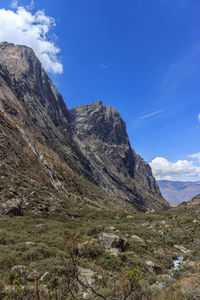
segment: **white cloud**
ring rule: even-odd
[[[63,73],[63,68],[62,64],[58,61],[58,54],[60,50],[49,37],[49,33],[51,29],[55,26],[55,20],[48,16],[46,16],[44,11],[40,10],[33,14],[27,9],[23,7],[18,7],[18,1],[13,0],[11,4],[13,9],[15,8],[15,10],[10,10],[0,9],[0,42],[5,41],[10,42],[16,44],[25,45],[32,48],[37,56],[40,60],[43,66],[47,72],[58,73]],[[35,5],[32,0],[29,7]]]
[[[200,114],[198,114],[198,120],[200,123]]]
[[[160,109],[160,110],[147,114],[141,117],[141,119],[145,119],[153,116],[161,113],[165,110],[164,109]]]
[[[188,157],[192,158],[197,159],[200,164],[200,152],[199,152],[197,153],[196,153],[188,155]]]
[[[157,180],[165,180],[163,179],[172,180],[178,180],[181,178],[185,179],[192,178],[196,178],[200,177],[200,166],[199,164],[195,164],[195,161],[181,160],[179,160],[175,162],[174,163],[167,160],[166,158],[162,157],[157,157],[150,163],[151,169],[152,167],[153,174]],[[197,155],[196,157],[194,156],[195,154],[189,156],[190,158],[197,158]],[[199,157],[200,159],[200,153],[198,153]]]

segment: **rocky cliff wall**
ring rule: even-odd
[[[31,179],[34,175],[43,185],[49,177],[49,183],[66,195],[71,192],[91,198],[92,193],[88,186],[93,183],[94,191],[97,187],[104,191],[105,199],[111,194],[121,201],[129,202],[138,209],[160,209],[168,207],[168,203],[161,197],[159,189],[152,175],[149,165],[140,158],[131,148],[126,129],[126,125],[114,107],[104,105],[100,100],[89,105],[80,106],[69,111],[66,106],[61,96],[49,78],[32,50],[25,46],[16,46],[5,42],[0,44],[0,104],[2,124],[6,123],[2,119],[7,120],[22,138],[25,143],[34,156],[35,164],[35,173],[26,168],[25,159],[20,161],[20,167],[15,166],[16,172],[22,169]],[[36,176],[39,166],[42,171],[43,180]],[[20,137],[17,148],[23,152],[23,145]],[[15,149],[9,155],[14,156]],[[13,134],[7,137],[12,140]],[[9,160],[5,160],[8,165]]]

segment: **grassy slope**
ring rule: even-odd
[[[63,217],[32,217],[28,216],[20,217],[1,217],[0,222],[0,263],[1,267],[0,276],[0,282],[9,287],[12,275],[11,267],[15,265],[25,265],[36,270],[41,276],[46,272],[50,272],[50,277],[45,284],[50,286],[55,277],[63,278],[65,276],[65,263],[69,258],[69,243],[79,243],[83,241],[94,240],[93,244],[84,250],[79,262],[84,268],[88,268],[100,274],[111,272],[109,276],[121,276],[124,268],[135,268],[139,269],[141,273],[140,284],[142,291],[139,299],[194,299],[190,297],[195,293],[192,286],[196,285],[200,277],[190,276],[188,274],[196,273],[197,264],[200,260],[199,246],[200,240],[200,236],[199,232],[200,224],[198,220],[199,209],[187,208],[183,206],[179,208],[153,214],[146,214],[138,213],[131,216],[124,213],[103,210],[87,209],[83,207],[71,208],[69,216]],[[119,232],[113,233],[128,239],[130,245],[126,252],[122,252],[116,257],[106,252],[104,248],[99,244],[98,235],[101,232],[109,232],[107,226],[114,226]],[[172,259],[182,253],[174,247],[174,245],[182,245],[190,251],[185,257],[184,262],[182,266],[175,276],[175,281],[171,282],[165,281],[170,286],[164,290],[158,288],[158,283],[163,282],[164,274],[167,274],[172,265]],[[103,286],[103,292],[109,291],[111,296],[114,289],[111,282],[107,279]],[[144,239],[143,243],[134,240],[129,237],[134,234]],[[155,263],[155,267],[148,266],[146,262],[150,260]],[[181,285],[186,286],[185,281],[189,284],[185,292]],[[35,244],[25,244],[31,242]]]

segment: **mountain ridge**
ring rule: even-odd
[[[170,202],[180,203],[189,201],[200,193],[200,181],[193,182],[187,181],[188,182],[179,181],[159,180],[161,181],[157,181],[160,188],[162,194],[164,198],[168,200]]]
[[[70,193],[84,196],[91,199],[93,194],[92,188],[101,194],[101,201],[112,197],[119,202],[129,202],[135,209],[159,209],[168,208],[168,204],[162,197],[158,187],[152,175],[149,165],[140,158],[131,147],[126,130],[126,126],[116,109],[105,105],[100,101],[93,102],[92,104],[68,110],[61,95],[57,90],[45,72],[41,64],[34,54],[33,50],[25,46],[16,46],[3,41],[0,45],[0,100],[2,135],[8,135],[8,139],[13,146],[13,154],[6,143],[1,146],[5,176],[5,168],[10,169],[9,162],[13,161],[14,173],[19,171],[32,179],[37,179],[43,185],[45,192],[45,184],[52,185],[64,198],[67,203]],[[1,186],[3,191],[9,188],[2,179]],[[20,151],[27,153],[22,162],[20,156]],[[24,166],[29,164],[27,156],[32,162],[30,170]],[[19,152],[17,161],[13,160],[14,152]],[[21,198],[26,198],[28,204],[26,193],[21,191]],[[23,186],[24,182],[19,180],[19,185]],[[14,130],[18,143],[14,140]],[[6,155],[11,156],[11,161],[7,159]],[[33,198],[32,206],[36,205]],[[1,199],[4,205],[5,197]],[[13,180],[10,174],[6,175]],[[17,192],[19,188],[13,187]],[[37,176],[40,172],[42,177]],[[53,200],[50,206],[54,205]]]

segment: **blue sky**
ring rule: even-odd
[[[73,0],[48,1],[44,0],[26,1],[12,1],[12,8],[11,2],[2,0],[0,9],[16,11],[18,7],[22,6],[33,15],[39,10],[44,10],[43,14],[54,18],[54,25],[44,39],[53,42],[56,47],[60,49],[60,53],[54,53],[54,60],[59,59],[57,66],[60,74],[48,73],[63,96],[68,108],[83,104],[87,104],[100,99],[106,104],[114,106],[120,113],[127,125],[128,134],[133,148],[147,161],[152,163],[152,167],[157,178],[167,178],[175,180],[200,180],[200,141],[199,137],[200,127],[200,120],[198,116],[200,112],[200,17],[200,2],[196,0]],[[3,28],[1,25],[0,34],[0,39],[5,39],[5,35],[1,34]],[[4,24],[5,20],[0,15],[0,24]],[[62,63],[63,73],[61,69]]]

